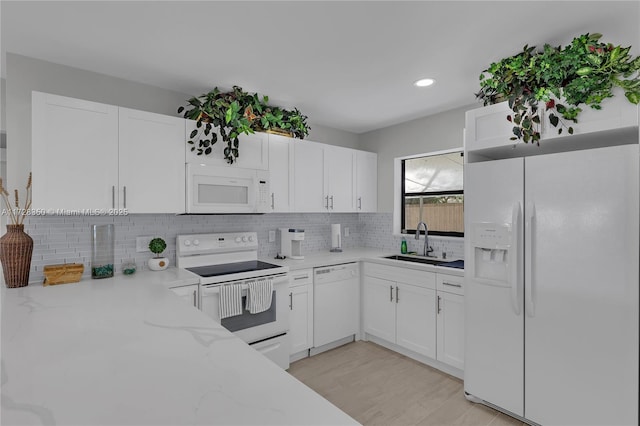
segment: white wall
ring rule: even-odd
[[[4,78],[0,78],[0,133],[3,133],[5,129],[6,115],[6,81]],[[4,146],[0,146],[0,177],[3,179],[3,183],[6,183],[6,150]],[[0,236],[5,233],[6,215],[0,215]],[[1,201],[0,203],[0,210],[6,207]]]
[[[176,109],[190,96],[179,93],[121,79],[35,59],[19,55],[6,53],[6,94],[7,110],[6,114],[8,175],[10,185],[17,186],[26,181],[31,165],[31,92],[34,90],[110,104],[118,105],[165,114],[176,115]]]
[[[463,147],[463,131],[465,123],[465,112],[470,109],[477,108],[479,104],[459,108],[374,131],[360,135],[359,149],[378,152],[378,212],[393,212],[393,180],[393,158],[450,149]]]
[[[6,81],[4,78],[0,78],[0,131],[5,131],[6,115],[6,98],[5,94],[6,92]]]
[[[337,145],[354,149],[359,149],[360,138],[357,134],[332,128],[325,126],[309,122],[310,132],[307,139],[311,141],[319,142],[333,145]]]
[[[177,116],[177,108],[193,95],[168,90],[136,82],[14,54],[6,53],[6,93],[7,109],[6,113],[8,156],[8,180],[13,186],[26,181],[30,169],[31,147],[31,94],[33,90],[159,113]],[[359,140],[355,134],[310,123],[311,129],[310,140],[344,146],[356,147]]]

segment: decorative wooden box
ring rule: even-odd
[[[43,284],[44,286],[61,284],[79,282],[84,271],[84,265],[77,263],[66,263],[68,264],[48,265],[43,268],[44,274],[44,280]]]

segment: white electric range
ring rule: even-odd
[[[256,232],[237,232],[235,233],[219,233],[180,235],[177,238],[177,267],[183,268],[200,276],[200,307],[204,312],[257,350],[286,370],[289,366],[289,339],[288,268],[257,260],[258,240]],[[271,306],[268,310],[257,314],[250,314],[245,308],[247,283],[259,279],[272,279],[274,292]],[[219,309],[220,286],[239,282],[243,287],[243,314],[220,320]]]

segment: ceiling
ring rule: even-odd
[[[248,91],[269,95],[270,103],[290,108],[296,105],[312,122],[358,134],[476,102],[473,93],[478,90],[478,74],[492,62],[516,53],[525,45],[564,44],[580,33],[604,33],[603,41],[633,46],[633,54],[640,54],[640,2],[586,1],[500,1],[496,2],[474,1],[291,1],[285,2],[263,1],[140,1],[86,1],[58,2],[4,1],[0,2],[3,75],[5,51],[144,83],[192,95],[205,93],[215,86],[225,89],[237,84]],[[428,88],[416,88],[411,83],[422,77],[435,78],[436,84]]]

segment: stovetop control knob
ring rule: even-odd
[[[238,243],[242,242],[241,241],[241,239],[239,236],[235,238],[235,242]]]
[[[247,237],[246,236],[242,236],[242,242],[247,242]]]
[[[249,242],[252,242],[253,240],[253,236],[249,236],[248,239]]]
[[[200,243],[198,239],[194,239],[196,240],[193,240],[193,245],[198,246]]]
[[[191,245],[191,241],[189,240],[185,240],[184,243],[185,246],[189,246]]]

